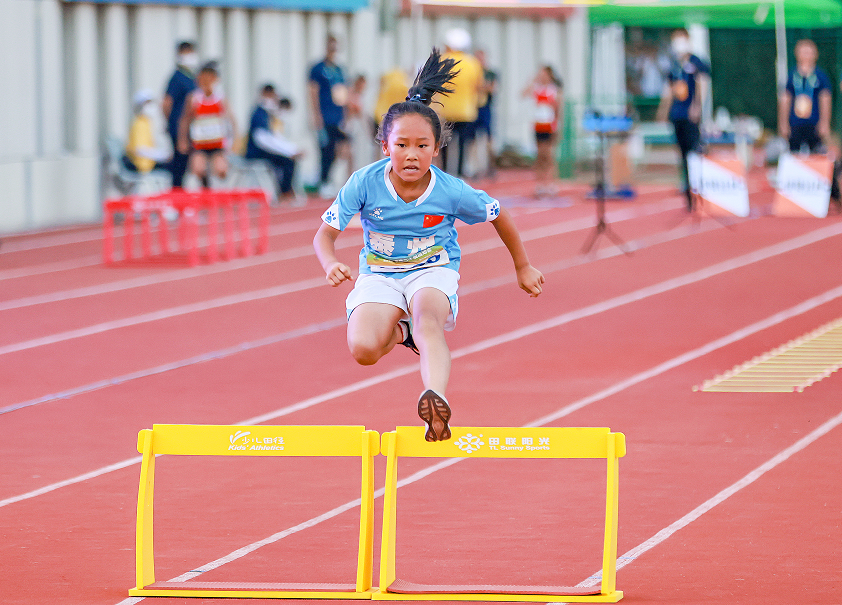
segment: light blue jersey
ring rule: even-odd
[[[386,158],[355,172],[340,191],[335,201],[322,216],[323,222],[339,230],[344,230],[353,216],[359,211],[364,233],[364,246],[360,253],[360,274],[374,273],[399,278],[413,271],[438,266],[459,270],[461,253],[454,224],[457,219],[469,224],[493,220],[499,216],[500,209],[499,202],[484,192],[472,188],[461,180],[447,174],[435,167],[431,167],[431,179],[426,191],[415,201],[407,203],[398,196],[389,178],[391,160]]]

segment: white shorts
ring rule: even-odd
[[[348,319],[358,305],[371,302],[391,304],[403,310],[405,319],[409,319],[409,304],[417,291],[423,288],[434,288],[443,292],[449,299],[451,312],[448,317],[444,329],[453,330],[458,312],[458,301],[457,294],[459,273],[453,269],[442,267],[434,267],[413,272],[402,279],[375,274],[360,274],[357,278],[354,288],[346,299],[346,310]]]

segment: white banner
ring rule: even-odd
[[[743,164],[735,154],[718,154],[714,156],[704,156],[692,152],[688,157],[688,169],[691,190],[695,192],[702,200],[710,214],[722,214],[743,217],[749,216],[750,208],[745,168]]]
[[[773,207],[777,216],[811,216],[822,218],[827,216],[830,195],[833,161],[830,157],[822,155],[798,156],[790,154],[783,154],[780,159],[778,167],[776,195]]]

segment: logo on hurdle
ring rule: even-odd
[[[251,431],[237,431],[229,436],[229,444],[228,451],[263,450],[274,450],[279,451],[284,450],[284,438],[280,436],[259,438],[250,438]]]
[[[490,438],[489,443],[490,449],[494,450],[509,451],[527,451],[550,450],[550,437],[538,437],[536,445],[534,437],[522,437],[519,444],[516,437],[504,437],[501,443],[501,438]]]
[[[455,444],[459,449],[469,454],[479,450],[485,443],[479,439],[483,436],[482,435],[474,436],[470,433],[468,433],[453,443]]]

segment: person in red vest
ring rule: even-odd
[[[557,192],[553,184],[556,171],[554,156],[554,150],[557,139],[559,123],[563,120],[563,85],[561,80],[555,73],[551,66],[543,65],[532,82],[522,91],[522,96],[533,98],[535,105],[534,127],[537,152],[534,166],[536,178],[536,187],[534,197],[552,196]]]
[[[190,169],[200,180],[204,188],[209,188],[209,172],[211,168],[217,178],[224,179],[227,174],[228,164],[225,152],[236,137],[235,123],[224,98],[217,88],[219,74],[216,62],[210,61],[202,67],[197,77],[198,88],[188,97],[179,127],[179,152],[190,154]]]

